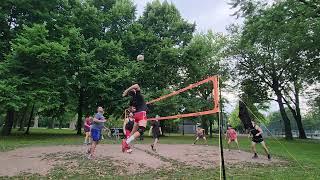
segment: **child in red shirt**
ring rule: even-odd
[[[85,119],[84,128],[85,135],[85,139],[84,144],[89,144],[91,143],[90,134],[90,127],[92,123],[92,118],[91,116],[87,116]]]
[[[227,126],[226,139],[228,138],[228,149],[230,152],[230,146],[231,142],[232,142],[234,141],[237,145],[239,153],[240,151],[237,138],[237,132],[233,129],[231,125],[229,125]]]

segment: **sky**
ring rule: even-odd
[[[173,3],[180,12],[182,17],[186,20],[192,23],[195,22],[196,24],[196,32],[206,32],[209,30],[216,32],[227,33],[226,27],[231,24],[235,23],[240,24],[243,22],[243,19],[238,19],[232,15],[235,11],[235,9],[231,9],[229,4],[227,3],[231,0],[166,0],[169,2]],[[229,103],[226,104],[225,111],[229,113],[234,109],[239,99],[238,98],[237,92],[232,92],[227,89],[222,90],[222,96],[227,99]],[[133,0],[137,7],[137,15],[141,16],[145,7],[148,2],[152,2],[152,0]],[[307,107],[306,100],[303,96],[301,99],[302,113],[306,112]],[[268,112],[278,111],[278,106],[276,102],[271,102],[270,108]],[[269,2],[274,2],[271,0],[269,0]],[[165,0],[159,0],[162,2]]]
[[[216,32],[221,32],[226,33],[225,27],[233,23],[241,22],[242,21],[233,16],[230,15],[234,13],[234,9],[230,9],[230,5],[226,3],[230,0],[166,0],[169,2],[173,3],[181,13],[182,17],[192,23],[196,21],[197,27],[197,32],[205,32],[208,30],[212,30]],[[139,17],[142,13],[146,4],[153,0],[133,0],[137,6],[138,15]]]
[[[209,30],[216,32],[227,33],[226,27],[231,24],[236,23],[242,23],[241,19],[237,19],[235,16],[231,16],[235,10],[230,8],[230,5],[227,4],[228,0],[166,0],[169,2],[173,3],[179,11],[184,19],[192,23],[196,22],[196,32],[206,32]],[[222,91],[222,96],[228,99],[228,103],[225,108],[226,112],[231,112],[237,104],[237,95],[234,93]],[[137,15],[141,16],[147,3],[153,0],[133,0],[137,7]]]

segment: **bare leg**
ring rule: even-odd
[[[230,149],[231,139],[228,139],[228,151],[230,151]]]
[[[239,144],[237,139],[234,140],[237,146],[239,153],[240,151]]]
[[[86,145],[89,141],[89,132],[85,132],[85,140],[84,142]]]
[[[199,137],[197,137],[193,144],[194,146],[196,143],[199,139]]]
[[[90,155],[92,158],[95,158],[95,154],[97,142],[95,141],[94,140],[91,146]]]
[[[258,156],[257,157],[256,147],[256,143],[254,142],[251,143],[252,150],[254,153],[254,154],[253,158],[257,158]]]
[[[158,142],[158,138],[155,138],[153,144],[151,146],[152,150],[155,151],[156,151],[155,145],[156,146]]]
[[[265,142],[263,140],[261,143],[263,147],[266,154],[267,155],[269,155],[269,152],[267,147],[266,146]]]
[[[139,126],[138,123],[134,123],[133,129],[132,130],[130,136],[134,134],[136,132],[137,132]]]
[[[208,146],[208,142],[206,138],[207,137],[203,137],[203,139],[204,139],[207,146]]]

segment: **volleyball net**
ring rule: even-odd
[[[206,83],[212,83],[212,91],[211,95],[212,97],[213,109],[204,111],[189,113],[173,115],[171,116],[148,118],[148,120],[163,120],[176,119],[190,117],[194,117],[212,114],[218,113],[220,111],[220,107],[219,84],[219,77],[217,76],[210,76],[210,77],[190,85],[186,87],[173,92],[155,99],[148,102],[146,103],[148,104],[152,104],[163,100],[179,94],[199,86]]]

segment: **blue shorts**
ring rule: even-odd
[[[101,139],[101,130],[99,129],[91,129],[91,136],[94,142],[95,141],[100,141]]]

